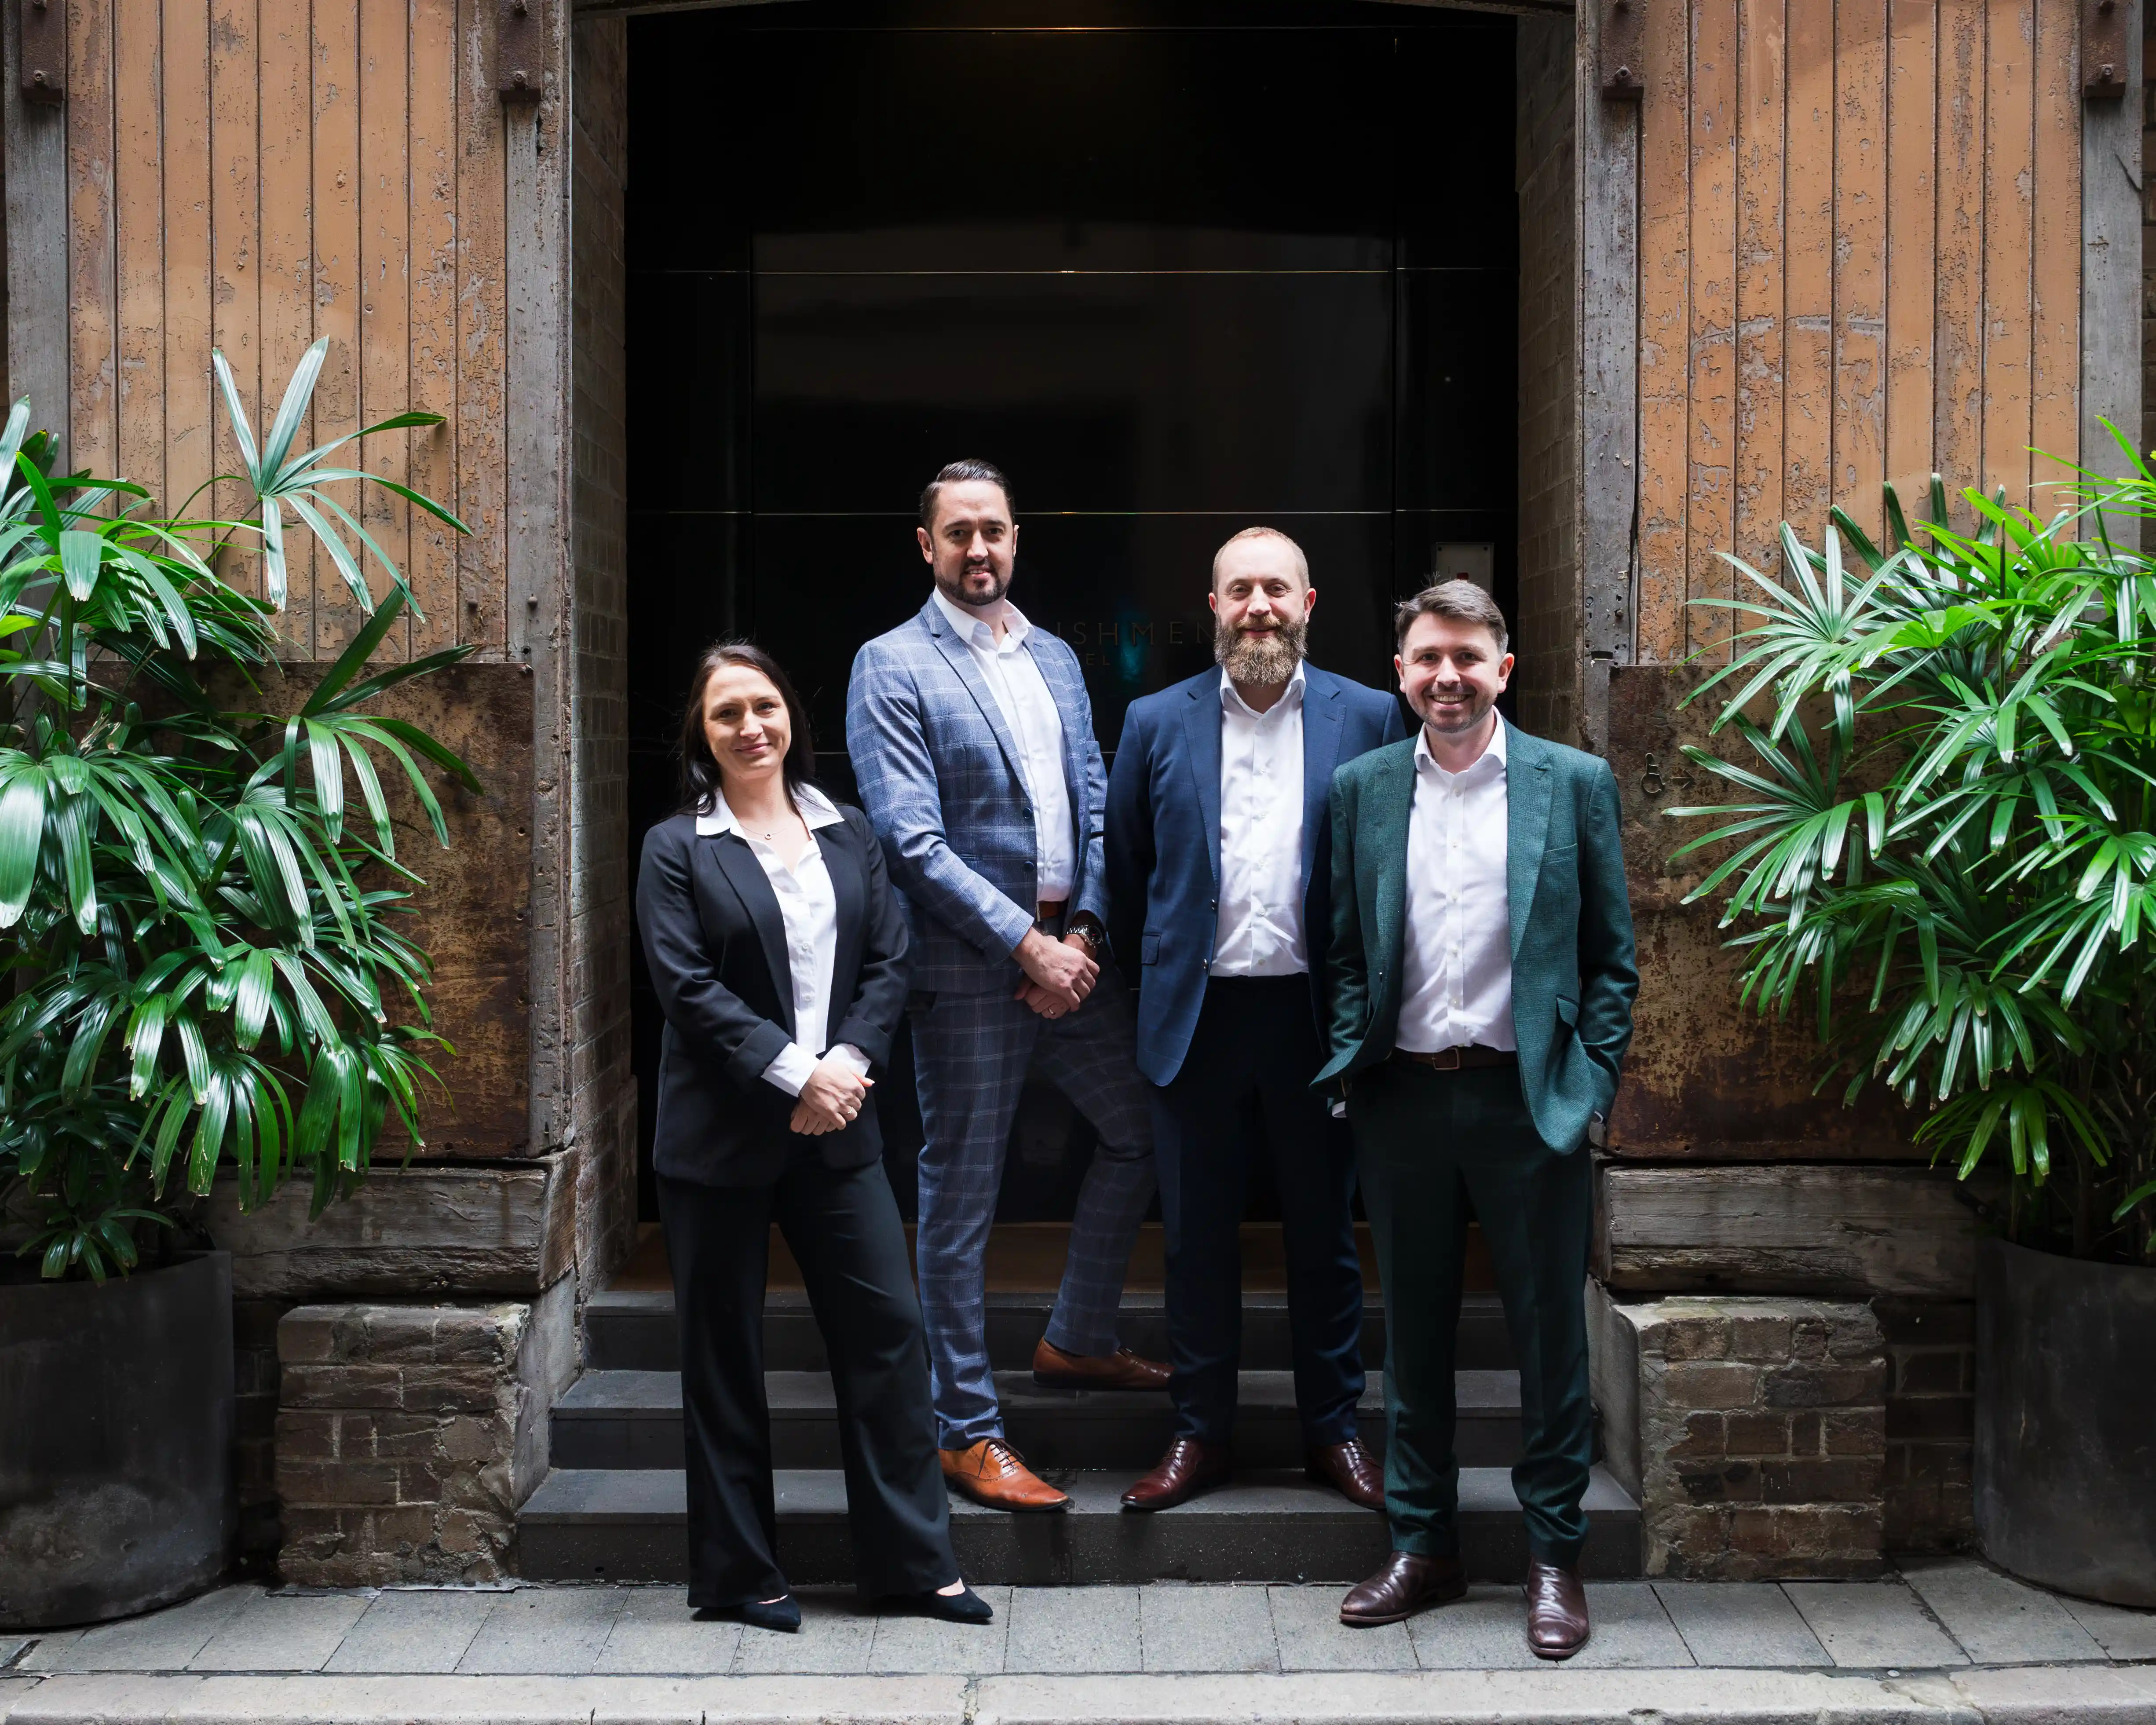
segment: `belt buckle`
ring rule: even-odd
[[[1430,1058],[1430,1064],[1436,1070],[1449,1071],[1460,1070],[1462,1064],[1462,1050],[1456,1046],[1450,1049],[1435,1051]]]

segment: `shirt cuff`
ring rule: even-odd
[[[816,1058],[799,1044],[790,1042],[762,1072],[762,1078],[789,1095],[798,1097],[817,1064]]]
[[[834,1045],[826,1051],[824,1057],[848,1068],[855,1076],[866,1077],[870,1070],[871,1064],[867,1056],[855,1045],[842,1043]]]

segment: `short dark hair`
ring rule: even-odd
[[[1503,614],[1488,593],[1468,579],[1455,578],[1430,586],[1395,606],[1395,653],[1403,648],[1405,637],[1414,621],[1425,615],[1435,615],[1485,627],[1493,636],[1500,658],[1507,651],[1508,633]]]
[[[1010,483],[1001,470],[988,461],[968,459],[950,462],[942,468],[922,491],[919,502],[919,524],[923,529],[932,527],[937,499],[941,488],[947,484],[979,482],[993,484],[1002,489],[1009,507],[1015,516],[1015,499]]]
[[[790,797],[814,781],[814,755],[808,711],[784,670],[767,652],[746,639],[732,639],[712,643],[700,655],[690,685],[680,742],[681,813],[714,814],[721,793],[721,772],[711,752],[704,728],[704,710],[708,682],[719,669],[742,665],[758,671],[773,685],[788,710],[791,734],[788,748],[782,763],[783,781]]]

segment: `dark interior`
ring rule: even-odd
[[[1429,578],[1442,547],[1491,546],[1491,586],[1512,612],[1517,436],[1512,20],[1501,16],[1380,4],[839,4],[814,0],[632,18],[628,284],[631,867],[647,827],[672,811],[680,705],[696,650],[719,634],[748,634],[786,664],[811,706],[826,783],[850,796],[843,737],[845,682],[855,647],[919,609],[931,587],[912,534],[916,494],[945,460],[978,455],[1010,474],[1022,531],[1012,600],[1080,652],[1103,747],[1112,752],[1127,701],[1211,663],[1204,599],[1213,550],[1243,526],[1275,525],[1304,546],[1318,593],[1312,658],[1373,685],[1389,681],[1389,605]],[[1059,1095],[1036,1086],[1019,1113],[999,1219],[1066,1219],[1092,1139]],[[910,1217],[919,1129],[906,1060],[877,1091],[894,1186]],[[646,1213],[659,1011],[638,957],[634,1012]]]

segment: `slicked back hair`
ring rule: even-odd
[[[1219,584],[1219,570],[1220,560],[1229,549],[1241,542],[1255,539],[1268,538],[1280,541],[1292,552],[1298,572],[1306,588],[1310,584],[1310,574],[1307,559],[1301,547],[1291,537],[1277,529],[1260,525],[1245,528],[1235,534],[1216,552],[1212,567],[1212,588],[1217,592]]]
[[[1508,649],[1508,633],[1503,614],[1488,592],[1466,578],[1454,578],[1431,585],[1395,606],[1396,654],[1403,648],[1406,634],[1419,618],[1432,615],[1481,626],[1491,633],[1501,660]]]
[[[993,484],[1003,490],[1008,507],[1015,516],[1015,500],[1009,481],[999,469],[986,460],[968,459],[951,462],[941,469],[921,493],[919,502],[919,525],[925,529],[932,529],[937,500],[942,487],[948,484],[978,482]]]

